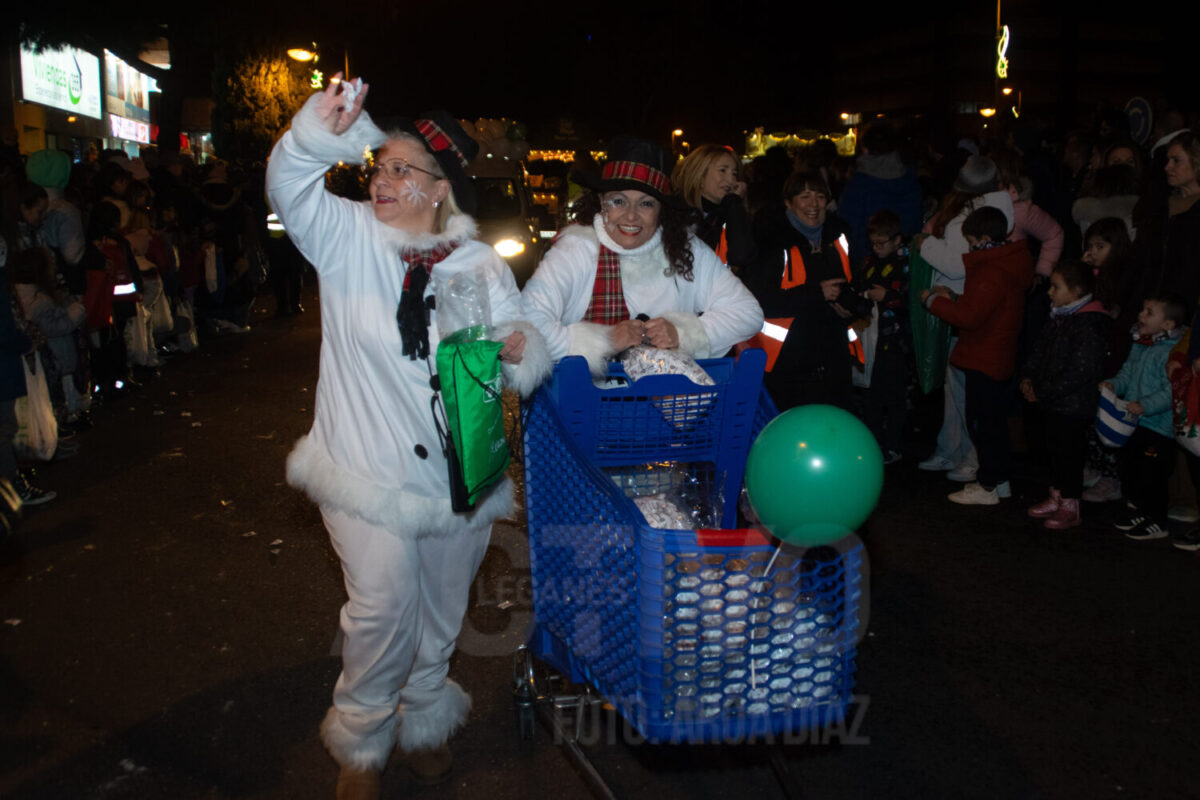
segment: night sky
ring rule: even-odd
[[[388,6],[359,2],[362,24],[312,37],[320,42],[328,73],[337,68],[348,39],[351,72],[372,83],[371,112],[414,113],[440,106],[461,117],[502,116],[527,122],[534,142],[554,134],[561,118],[572,119],[581,132],[604,138],[625,131],[666,140],[673,128],[683,128],[693,143],[713,139],[732,141],[746,125],[797,126],[828,112],[832,39],[829,13],[789,5],[778,10],[736,13],[732,4],[709,2],[613,3],[571,6],[546,2],[522,3],[520,11],[504,12],[499,4],[474,4],[478,11],[457,13],[451,23],[439,9]]]

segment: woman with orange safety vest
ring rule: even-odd
[[[737,274],[756,258],[757,250],[746,204],[746,183],[740,179],[740,164],[734,152],[728,147],[712,144],[705,144],[695,149],[674,168],[670,181],[686,205],[701,213],[701,221],[696,230],[696,237],[713,249],[721,260]]]
[[[765,209],[756,220],[755,230],[759,256],[742,277],[761,304],[766,318],[763,329],[750,343],[764,348],[769,356],[765,384],[780,410],[813,402],[847,406],[852,392],[851,370],[856,342],[849,327],[862,313],[862,299],[849,286],[852,279],[847,242],[848,227],[835,215],[827,213],[829,190],[820,172],[795,172],[786,180],[782,202],[778,207]]]

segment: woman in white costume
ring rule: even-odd
[[[569,355],[583,355],[596,376],[604,374],[606,361],[630,346],[642,344],[676,350],[696,358],[720,357],[762,329],[763,314],[758,302],[715,253],[692,233],[693,214],[671,196],[666,153],[654,143],[624,135],[614,139],[600,176],[577,176],[591,188],[574,207],[577,223],[564,229],[521,292],[525,317],[542,332],[554,361]]]
[[[475,143],[442,111],[383,133],[362,110],[367,87],[358,82],[341,84],[339,75],[328,89],[310,98],[272,152],[267,174],[269,201],[301,252],[314,266],[320,279],[322,339],[314,424],[288,457],[287,480],[317,502],[343,569],[348,600],[341,612],[343,669],[321,730],[324,743],[340,766],[338,798],[378,798],[381,773],[397,739],[417,777],[430,782],[446,777],[451,761],[447,739],[466,719],[471,699],[446,673],[467,606],[469,586],[485,552],[493,520],[512,511],[512,482],[503,480],[469,514],[452,512],[447,466],[431,410],[438,332],[435,293],[449,278],[471,272],[485,281],[505,382],[527,396],[548,373],[550,364],[542,337],[520,318],[519,294],[512,273],[490,247],[473,239],[477,226],[464,210],[474,198],[462,168],[474,154]],[[323,175],[337,162],[361,163],[369,150],[376,150],[367,202],[354,202],[326,192]]]

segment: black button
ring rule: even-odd
[[[415,454],[421,459],[426,459],[428,456],[428,452],[426,448],[421,444],[417,444],[414,448]]]

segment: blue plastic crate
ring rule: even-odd
[[[776,547],[752,531],[726,529],[683,531],[652,529],[613,478],[627,468],[667,460],[688,464],[700,480],[714,481],[724,500],[724,519],[735,519],[746,453],[754,437],[776,412],[761,388],[761,361],[749,350],[735,366],[728,359],[702,363],[719,385],[703,388],[681,378],[656,377],[615,389],[596,389],[588,375],[563,362],[550,386],[538,394],[525,427],[527,500],[536,625],[532,651],[577,681],[587,681],[610,700],[642,735],[655,742],[730,741],[807,728],[840,719],[852,695],[862,551],[779,555],[766,573]],[[586,425],[586,409],[602,417],[621,418],[634,427],[614,442],[600,435],[603,425]],[[687,426],[668,419],[677,408],[703,408],[704,414],[688,413]],[[663,399],[683,404],[669,408],[664,428]],[[711,395],[690,406],[691,395]],[[732,445],[721,447],[728,431]]]

